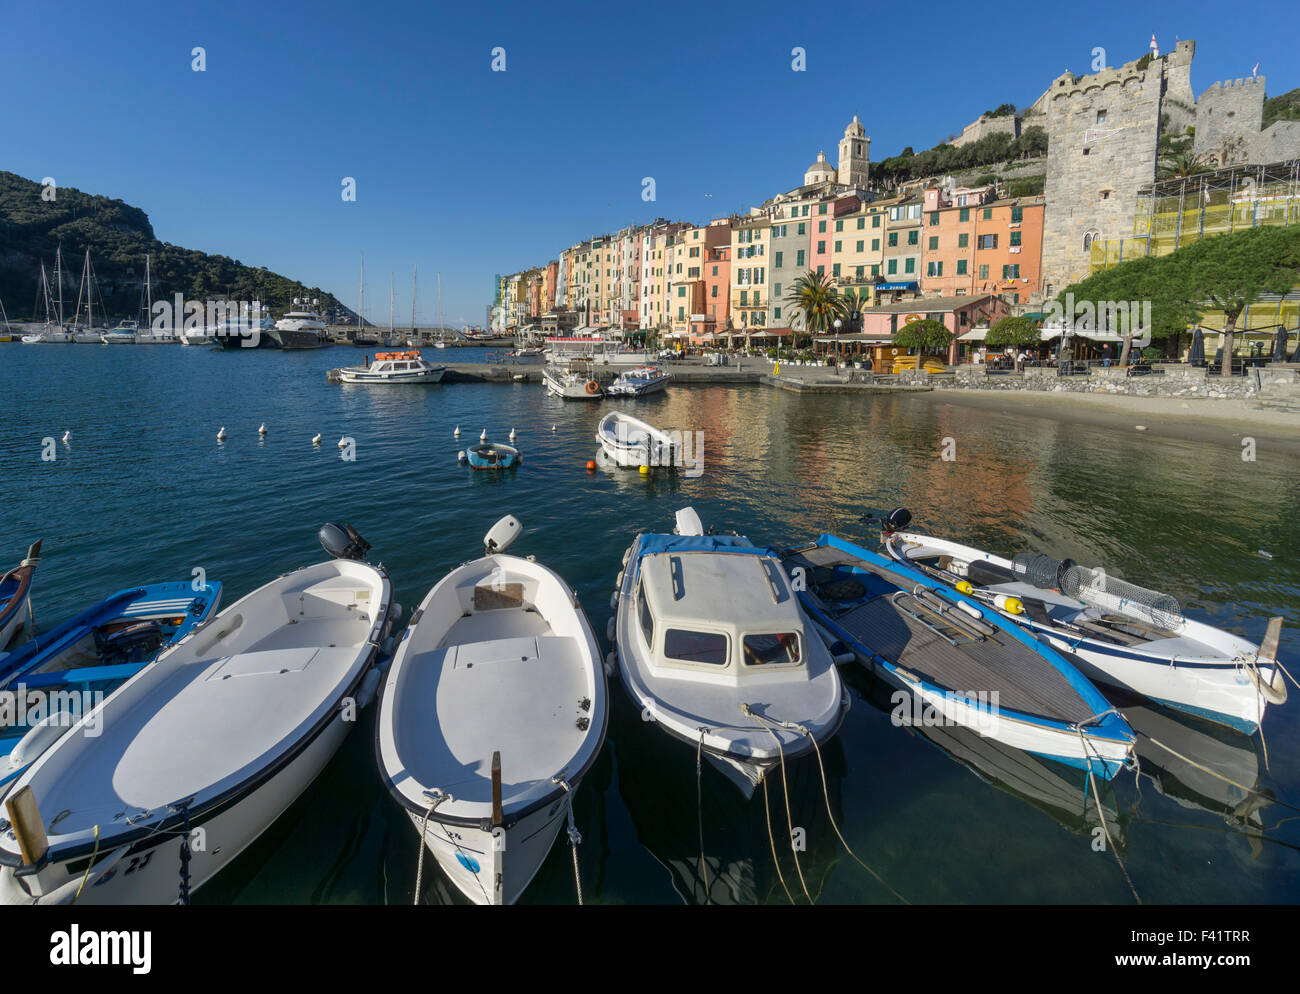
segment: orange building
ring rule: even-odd
[[[1042,197],[1015,198],[982,202],[978,195],[964,205],[954,196],[949,203],[941,191],[926,189],[922,229],[921,289],[925,296],[949,297],[962,295],[997,294],[1013,307],[1028,303],[1030,296],[1039,290],[1045,205]]]

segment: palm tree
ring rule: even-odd
[[[828,332],[837,318],[843,318],[848,312],[845,299],[825,275],[811,271],[796,279],[789,294],[785,298],[785,303],[804,316],[806,329],[811,336],[819,332]]]
[[[1164,156],[1159,163],[1157,178],[1162,180],[1184,178],[1210,171],[1214,166],[1203,156],[1199,156],[1183,151]]]

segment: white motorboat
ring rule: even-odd
[[[1173,708],[1221,722],[1251,735],[1259,726],[1267,706],[1287,700],[1285,676],[1276,662],[1282,619],[1273,618],[1261,646],[1209,625],[1185,617],[1176,599],[1065,560],[1029,553],[1008,559],[946,539],[904,530],[912,516],[900,507],[882,525],[882,541],[889,556],[996,608],[1001,614],[1073,659],[1088,678],[1124,689]]]
[[[602,388],[589,369],[567,369],[547,364],[542,371],[543,382],[548,392],[565,399],[598,400],[603,396]]]
[[[568,818],[571,844],[577,845],[570,800],[601,749],[609,716],[605,676],[596,639],[572,589],[554,572],[537,562],[502,554],[520,531],[519,521],[507,516],[486,535],[484,557],[461,565],[436,584],[420,605],[400,641],[381,692],[377,726],[377,754],[381,773],[392,795],[404,809],[444,873],[469,900],[477,904],[510,904],[519,898],[547,856],[563,822]]]
[[[311,349],[325,347],[330,344],[327,335],[327,327],[322,317],[313,308],[319,305],[319,301],[314,299],[309,307],[305,299],[294,298],[294,308],[277,321],[270,333],[271,337],[277,341],[281,348],[288,350]]]
[[[654,359],[651,353],[643,349],[629,349],[620,341],[597,336],[577,333],[569,336],[547,337],[545,341],[553,364],[561,366],[588,364],[629,367],[646,365]]]
[[[374,665],[388,632],[391,585],[382,570],[359,561],[368,547],[353,530],[326,525],[321,539],[334,554],[350,555],[291,572],[249,594],[182,639],[84,715],[15,780],[7,797],[12,829],[0,837],[0,901],[7,903],[182,903],[258,837],[309,786],[335,752],[380,680]]]
[[[72,333],[57,327],[47,327],[36,333],[21,336],[20,341],[25,344],[49,344],[56,343],[65,344],[74,342]]]
[[[598,425],[596,437],[605,456],[617,466],[637,468],[644,466],[674,468],[681,464],[681,442],[677,439],[644,421],[619,411],[611,411],[602,418]]]
[[[102,334],[101,339],[104,344],[136,344],[138,328],[138,323],[134,321],[124,321]]]
[[[419,350],[377,353],[370,365],[345,367],[328,371],[328,379],[345,383],[392,384],[405,383],[438,383],[446,373],[446,366],[433,364],[423,359]]]
[[[625,688],[645,720],[704,754],[749,796],[768,770],[810,752],[837,733],[850,701],[826,645],[809,624],[776,555],[737,535],[706,535],[693,508],[677,511],[676,534],[639,534],[628,551],[616,591],[614,628],[619,670]]]
[[[609,396],[642,396],[664,391],[672,375],[659,366],[637,366],[620,374],[607,389]]]
[[[104,344],[102,332],[77,328],[72,331],[72,340],[74,343],[87,344]]]

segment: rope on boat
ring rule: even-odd
[[[419,845],[419,854],[417,862],[417,873],[413,904],[418,906],[421,892],[422,872],[425,851],[427,847],[426,836],[428,820],[432,813],[443,802],[451,797],[435,787],[432,791],[426,791],[426,796],[430,797],[431,801],[424,814],[421,827],[421,833]]]
[[[793,844],[794,830],[788,791],[788,777],[786,769],[783,745],[779,736],[771,729],[769,720],[753,712],[747,703],[741,703],[741,711],[750,717],[758,719],[777,743],[779,752],[784,802],[787,816],[788,839],[790,842],[797,873],[802,889],[810,904],[814,903],[804,878],[798,856],[798,851]]]
[[[696,761],[698,832],[700,848],[700,870],[704,883],[705,890],[704,894],[706,906],[710,900],[711,887],[708,874],[704,844],[702,794],[702,750],[704,738],[707,728],[700,726]]]
[[[100,843],[100,838],[99,825],[95,823],[94,830],[94,838],[95,842],[91,857],[88,863],[84,874],[71,903],[76,903],[89,876],[91,869],[95,862]]]
[[[1263,752],[1264,767],[1266,771],[1271,772],[1268,756],[1268,751],[1262,723],[1262,714],[1264,706],[1264,700],[1262,690],[1262,679],[1260,675],[1256,658],[1247,657],[1242,659],[1242,663],[1247,670],[1255,688],[1255,695],[1257,708],[1256,723]]]
[[[578,847],[581,841],[581,836],[576,827],[572,804],[572,798],[570,786],[561,774],[552,778],[552,783],[558,784],[565,792],[567,802],[568,838],[571,849],[573,862],[577,900],[579,907],[584,905],[579,866],[578,853]]]
[[[1082,728],[1076,725],[1076,731],[1079,736],[1083,748],[1085,767],[1099,819],[1109,847],[1113,854],[1124,878],[1138,905],[1142,903],[1125,865],[1111,837],[1101,804],[1089,756],[1089,752],[1104,764],[1104,761],[1083,735]]]
[[[771,826],[769,800],[767,786],[767,779],[765,773],[760,773],[760,782],[763,786],[765,815],[770,844],[775,866],[777,871],[778,878],[789,901],[792,905],[796,903],[785,882],[778,855]]]

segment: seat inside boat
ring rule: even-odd
[[[939,687],[962,695],[997,690],[1000,708],[1074,723],[1091,717],[1091,710],[1063,673],[1044,658],[1009,633],[997,628],[990,635],[968,628],[959,616],[949,618],[936,614],[927,602],[892,583],[877,564],[828,545],[793,551],[784,558],[788,569],[802,566],[808,579],[808,591],[814,602],[856,643],[882,658],[917,675]],[[862,586],[863,594],[846,602],[831,595],[846,589],[849,579]]]

